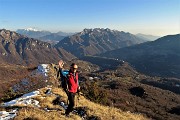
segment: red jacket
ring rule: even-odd
[[[68,81],[67,79],[68,87],[69,92],[76,93],[79,85],[78,80],[78,73],[74,73],[70,72],[68,76]]]

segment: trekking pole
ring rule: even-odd
[[[77,97],[76,104],[76,108],[79,101],[79,99],[80,95],[78,91],[77,94],[78,92],[76,99]],[[77,102],[77,101],[78,101],[78,102]]]
[[[77,106],[77,101],[78,97],[77,95],[75,101],[76,99],[76,108]]]

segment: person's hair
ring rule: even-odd
[[[72,62],[71,67],[75,67],[73,66],[77,64],[73,63]]]

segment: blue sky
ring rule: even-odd
[[[169,34],[175,34],[180,33],[180,0],[0,0],[0,29],[5,28],[5,29],[14,30],[26,28],[33,27],[40,30],[47,30],[53,32],[61,31],[68,32],[77,32],[81,31],[85,28],[107,28],[133,33],[133,34],[140,33],[156,35],[160,35],[161,36]]]

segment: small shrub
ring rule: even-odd
[[[107,94],[105,90],[105,89],[99,87],[97,82],[87,82],[87,80],[83,86],[82,84],[82,91],[88,99],[89,99],[95,102],[103,104],[107,104],[107,100],[108,102],[107,98]]]

